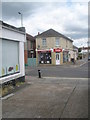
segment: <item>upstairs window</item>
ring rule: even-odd
[[[33,49],[33,42],[31,42],[31,49]]]
[[[59,46],[60,42],[59,44],[59,38],[56,38],[56,46]]]
[[[43,38],[42,41],[42,46],[46,46],[46,38]]]

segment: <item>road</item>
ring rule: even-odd
[[[47,66],[33,67],[27,67],[26,70],[26,75],[33,76],[38,76],[38,69],[40,69],[42,74],[42,77],[47,77],[45,76],[52,77],[64,77],[79,78],[88,78],[88,63],[85,64],[81,66],[77,65],[79,66],[72,65],[68,65],[54,66]]]

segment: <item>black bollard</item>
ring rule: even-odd
[[[41,77],[41,70],[38,70],[38,75],[40,79]]]

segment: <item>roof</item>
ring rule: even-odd
[[[20,27],[18,28],[9,24],[6,23],[0,20],[0,24],[1,24],[3,28],[4,26],[17,31],[24,32],[25,34],[25,27]]]
[[[73,46],[74,49],[78,49],[78,47],[74,45]]]
[[[26,39],[29,40],[34,41],[35,39],[33,36],[27,33],[26,34]]]
[[[34,36],[37,38],[44,37],[62,37],[67,39],[71,41],[72,42],[74,41],[69,38],[58,32],[52,29],[50,29],[42,33],[37,35],[38,36]]]

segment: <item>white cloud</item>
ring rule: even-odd
[[[88,38],[81,38],[83,39],[78,39],[74,40],[74,45],[76,45],[78,47],[83,47],[81,46],[87,47],[88,45]]]
[[[68,37],[70,37],[74,34],[75,34],[73,39],[77,39],[74,42],[75,45],[77,46],[83,42],[83,45],[86,45],[86,39],[88,39],[84,36],[82,35],[87,34],[88,26],[88,4],[84,3],[72,3],[68,5],[67,3],[54,3],[50,2],[52,3],[44,3],[46,4],[35,9],[34,7],[34,11],[32,15],[29,14],[28,17],[24,17],[24,24],[28,33],[34,36],[35,35],[39,32],[42,32],[48,29],[52,28],[59,32],[63,34],[65,34],[72,35]],[[10,23],[11,23],[16,26],[20,26],[20,20],[15,20],[17,21],[15,22],[12,21],[16,21],[11,19],[11,20],[7,21]],[[81,37],[81,33],[83,38],[79,38]],[[80,32],[80,37],[79,35]],[[78,40],[77,38],[78,36]]]

